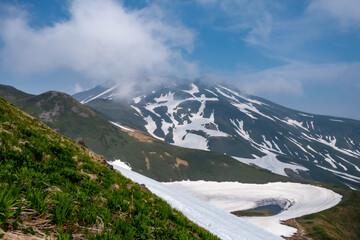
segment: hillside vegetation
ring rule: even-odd
[[[189,221],[180,213],[174,210],[166,203],[148,191],[145,186],[137,185],[117,172],[108,168],[104,158],[90,151],[86,148],[63,136],[47,127],[38,120],[31,117],[4,100],[0,97],[0,238],[11,239],[42,239],[46,238],[69,239],[201,239],[216,239],[216,237]]]
[[[360,239],[360,192],[347,189],[334,185],[326,185],[326,187],[342,195],[343,197],[342,201],[337,205],[330,209],[317,213],[309,215],[296,219],[306,230],[306,236],[312,239],[327,240]]]

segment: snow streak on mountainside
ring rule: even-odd
[[[114,86],[109,88],[107,88],[102,86],[98,86],[94,88],[87,91],[78,93],[74,95],[75,99],[77,99],[80,103],[84,104],[96,99],[100,98],[107,99],[112,99],[113,95],[117,93],[117,85]]]
[[[227,240],[244,239],[261,240],[265,239],[272,240],[279,240],[283,239],[275,235],[229,213],[206,203],[200,200],[168,186],[164,184],[151,179],[130,170],[129,167],[120,161],[116,161],[112,163],[115,169],[119,170],[123,175],[140,184],[145,184],[149,190],[169,203],[171,206],[180,211],[192,221],[216,235],[222,239]]]
[[[340,182],[351,187],[360,188],[360,121],[355,120],[309,114],[288,109],[263,99],[251,96],[244,96],[238,91],[222,85],[207,85],[200,82],[186,84],[162,86],[153,90],[150,94],[142,93],[137,95],[129,105],[137,112],[131,118],[145,120],[145,128],[152,136],[178,146],[207,150],[223,153],[234,157],[242,162],[264,168],[278,174],[331,182]],[[96,98],[114,99],[117,91],[115,86],[111,88],[98,87],[88,91],[73,96],[83,103]],[[127,121],[131,128],[131,122]],[[122,122],[120,118],[116,121]]]

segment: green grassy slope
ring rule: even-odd
[[[132,133],[123,131],[95,112],[79,103],[70,96],[66,94],[57,92],[47,92],[40,95],[27,97],[18,105],[21,109],[44,122],[49,126],[64,135],[72,139],[82,138],[87,146],[95,152],[104,156],[108,160],[120,159],[130,164],[134,170],[154,179],[161,181],[189,180],[238,181],[252,183],[265,183],[271,181],[289,181],[289,178],[284,177],[273,174],[266,171],[250,167],[224,155],[205,151],[193,150],[174,146],[164,142],[155,139],[140,131]],[[0,87],[0,95],[3,95],[4,90]],[[24,94],[18,90],[17,96]]]
[[[342,239],[355,240],[360,239],[360,192],[342,188],[335,185],[326,185],[326,187],[342,195],[343,197],[342,201],[337,205],[330,209],[317,213],[295,219],[306,229],[306,236],[313,238],[311,239],[328,240],[344,240]]]
[[[116,171],[108,169],[103,158],[71,140],[48,128],[38,120],[31,117],[4,100],[0,97],[0,237],[11,239],[16,236],[25,239],[32,237],[46,238],[46,236],[62,239],[119,239],[215,239],[214,236],[189,221],[180,213],[174,210],[163,201],[144,188],[124,177]]]

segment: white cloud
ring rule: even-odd
[[[305,54],[306,50],[306,45],[320,40],[325,41],[331,34],[338,34],[338,31],[344,31],[355,28],[360,28],[360,0],[316,0],[305,2],[301,4],[290,1],[243,0],[195,0],[198,4],[212,10],[212,21],[217,24],[216,29],[234,32],[239,34],[239,38],[252,45],[258,46],[274,55],[292,58],[297,58],[302,57],[305,61],[308,55],[312,56],[312,53]],[[295,11],[294,6],[297,8]]]
[[[2,19],[0,23],[0,36],[3,42],[3,47],[0,53],[2,63],[4,68],[14,73],[28,75],[65,69],[78,73],[89,79],[102,82],[112,80],[128,87],[135,84],[140,80],[146,78],[157,78],[172,75],[187,77],[196,74],[197,70],[196,65],[184,59],[184,53],[192,51],[194,39],[193,32],[167,15],[160,7],[154,5],[138,10],[127,9],[115,0],[73,0],[69,8],[69,19],[56,23],[52,26],[40,28],[32,28],[23,14]]]
[[[326,19],[331,18],[337,20],[341,27],[349,28],[353,27],[360,28],[360,1],[358,0],[315,0],[310,3],[307,11],[315,16],[319,16]]]
[[[80,87],[82,86],[78,83],[77,82],[74,86],[73,91],[73,93],[76,93],[84,91],[83,87]]]
[[[360,76],[360,62],[348,63],[320,64],[314,64],[295,62],[293,62],[281,67],[277,67],[254,73],[239,73],[237,79],[239,88],[250,94],[264,94],[281,95],[285,94],[290,95],[302,95],[304,92],[304,85],[317,83],[328,84],[336,83],[351,86],[355,86],[359,84],[358,76]]]

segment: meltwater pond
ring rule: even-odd
[[[269,215],[275,215],[283,211],[284,209],[280,206],[276,204],[268,204],[270,205],[260,206],[252,209],[248,209],[248,211],[268,211],[269,213]]]
[[[272,216],[281,213],[284,209],[284,208],[277,204],[266,204],[268,205],[264,205],[249,209],[236,211],[232,211],[231,213],[235,215],[240,217],[247,216]]]

